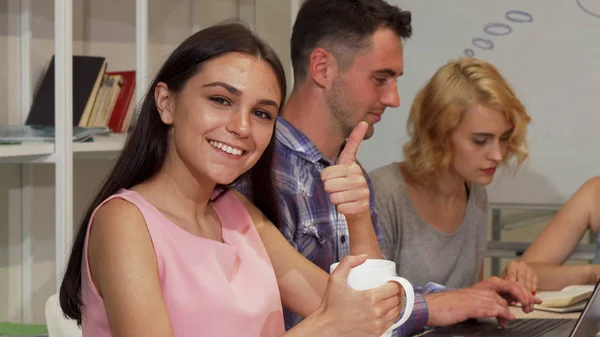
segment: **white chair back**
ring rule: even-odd
[[[59,299],[58,294],[54,294],[48,298],[45,307],[45,318],[49,337],[82,337],[82,332],[75,320],[72,320],[65,317],[59,303]]]

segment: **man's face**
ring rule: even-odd
[[[398,107],[400,102],[397,86],[397,77],[403,73],[403,47],[401,39],[392,31],[386,28],[381,28],[374,33],[372,37],[371,46],[355,55],[353,63],[348,69],[338,72],[334,79],[331,87],[327,94],[327,103],[334,117],[338,121],[343,133],[347,137],[356,125],[363,120],[370,126],[364,139],[370,138],[374,132],[374,124],[381,120],[382,115],[386,107]]]

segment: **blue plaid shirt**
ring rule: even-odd
[[[340,261],[342,257],[350,253],[349,244],[350,239],[347,224],[343,215],[337,212],[336,207],[331,202],[320,176],[323,169],[335,163],[325,157],[307,137],[283,118],[279,117],[276,126],[276,146],[274,162],[274,171],[281,212],[281,231],[290,243],[302,254],[329,274],[329,265]],[[428,319],[428,311],[423,295],[446,289],[436,284],[430,283],[422,288],[415,287],[415,304],[410,320],[394,331],[394,336],[410,336],[423,330]],[[370,191],[370,205],[372,221],[379,245],[383,248],[383,238],[374,208],[374,195],[370,181],[363,169]],[[286,330],[290,329],[301,321],[302,317],[284,308]],[[240,192],[249,195],[241,184]]]

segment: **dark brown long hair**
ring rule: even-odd
[[[190,78],[201,70],[203,64],[207,61],[230,52],[240,52],[260,58],[268,63],[276,75],[281,92],[280,110],[284,105],[286,93],[286,84],[284,68],[275,52],[241,23],[229,22],[209,27],[194,34],[181,43],[171,54],[162,66],[149,87],[142,102],[138,116],[121,153],[115,165],[87,210],[74,239],[70,256],[60,290],[60,304],[65,315],[81,324],[82,312],[81,290],[82,262],[85,238],[92,212],[106,199],[121,189],[128,189],[153,177],[162,167],[166,157],[168,126],[161,122],[154,97],[154,89],[159,82],[165,82],[169,89],[176,94],[180,92]],[[274,137],[272,137],[265,151],[254,166],[230,185],[216,187],[224,192],[241,179],[248,182],[253,203],[275,224],[279,225],[279,210],[275,193],[271,167],[274,151]]]

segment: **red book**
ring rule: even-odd
[[[136,79],[136,75],[135,71],[115,71],[113,72],[106,72],[107,75],[121,75],[123,78],[123,82],[109,121],[108,126],[114,133],[122,132],[123,124],[126,118],[130,105],[135,105],[133,98],[135,91]]]

